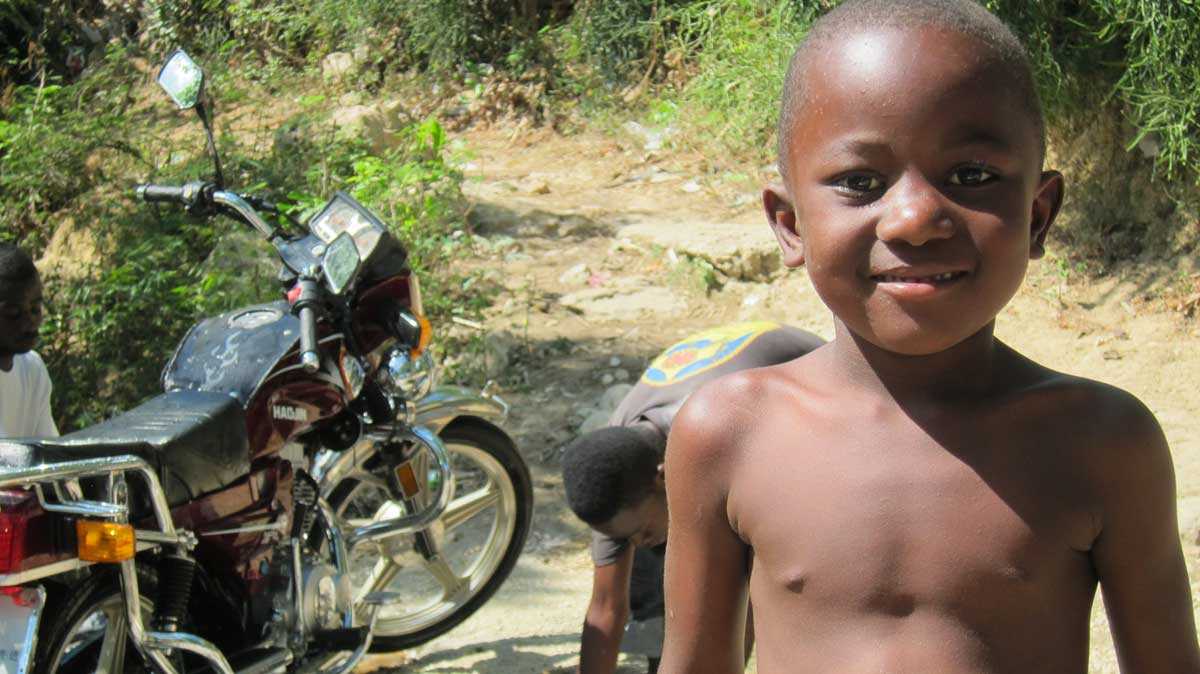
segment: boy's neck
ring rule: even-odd
[[[14,354],[10,353],[0,353],[0,371],[7,372],[12,370],[14,362]]]
[[[835,365],[850,382],[903,402],[957,400],[982,395],[994,390],[998,373],[997,361],[1010,351],[996,340],[993,333],[994,323],[990,323],[969,338],[941,352],[917,356],[900,354],[883,349],[856,335],[837,320],[834,344]]]

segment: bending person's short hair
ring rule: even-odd
[[[0,285],[12,287],[24,285],[37,278],[38,272],[31,257],[22,249],[14,244],[6,243],[0,243]]]
[[[658,465],[662,462],[664,441],[654,429],[622,427],[607,427],[586,434],[573,441],[564,448],[562,463],[564,486],[569,507],[580,519],[589,524],[602,524],[612,519],[621,509],[638,503],[652,492]]]
[[[984,55],[1000,62],[1015,88],[1038,132],[1041,158],[1045,153],[1045,121],[1028,51],[1008,26],[975,0],[847,0],[816,21],[793,54],[784,83],[778,130],[779,168],[785,180],[790,150],[790,132],[806,100],[804,80],[811,55],[821,52],[832,40],[860,28],[908,27],[926,25],[973,37],[985,45],[988,53]]]

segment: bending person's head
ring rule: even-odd
[[[627,539],[639,546],[655,546],[665,541],[667,526],[666,502],[662,466],[664,438],[652,427],[610,427],[587,433],[565,447],[562,463],[564,483],[568,505],[579,518],[601,533],[620,539]]]

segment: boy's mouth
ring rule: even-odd
[[[948,271],[934,274],[916,274],[897,272],[870,275],[870,279],[877,283],[920,284],[942,284],[955,281],[967,275],[967,271]]]
[[[919,300],[938,296],[944,291],[954,286],[969,275],[969,271],[960,269],[914,268],[891,268],[869,276],[877,289],[899,300]]]

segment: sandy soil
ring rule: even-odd
[[[590,579],[585,530],[563,506],[557,449],[571,438],[608,386],[637,375],[655,352],[693,330],[730,320],[771,318],[831,336],[830,317],[801,272],[773,271],[769,260],[752,269],[713,271],[703,260],[716,260],[718,270],[732,257],[764,254],[775,245],[757,209],[757,186],[771,174],[755,167],[740,175],[714,171],[702,157],[648,153],[640,139],[499,130],[469,132],[454,139],[475,207],[472,218],[479,237],[473,262],[504,288],[488,315],[489,349],[513,411],[509,426],[536,476],[535,528],[517,570],[497,596],[474,617],[444,637],[398,657],[371,659],[361,671],[517,674],[572,670]],[[1195,606],[1200,615],[1200,557],[1195,530],[1200,493],[1200,444],[1196,418],[1200,403],[1200,337],[1195,326],[1147,301],[1148,276],[1086,280],[1064,275],[1052,256],[1032,269],[1027,284],[997,322],[1003,340],[1050,367],[1116,384],[1136,394],[1156,413],[1173,447]],[[1101,604],[1093,612],[1092,673],[1117,672]],[[721,246],[731,238],[742,242],[732,254]],[[644,671],[643,664],[623,664],[622,673]]]

